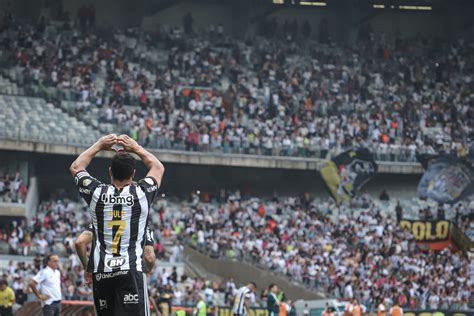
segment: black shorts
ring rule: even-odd
[[[122,271],[99,273],[93,273],[93,292],[95,308],[98,316],[124,316],[128,315],[139,316],[149,316],[149,304],[147,287],[145,274],[141,272],[128,270],[130,271]]]

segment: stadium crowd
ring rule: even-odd
[[[186,243],[206,252],[211,256],[243,260],[289,277],[311,288],[322,290],[333,296],[347,299],[356,298],[368,308],[375,308],[380,300],[386,300],[388,305],[400,301],[404,307],[457,308],[466,308],[472,295],[474,276],[473,260],[458,252],[447,249],[440,252],[421,252],[409,232],[401,230],[397,225],[396,217],[407,217],[403,210],[390,209],[365,195],[338,209],[331,200],[323,201],[308,196],[266,199],[243,196],[238,192],[223,192],[211,198],[211,202],[202,202],[199,195],[195,194],[187,201],[161,199],[155,205],[154,227],[157,257],[175,262],[181,260],[183,249],[182,243]],[[10,252],[41,256],[51,251],[62,251],[67,257],[63,270],[65,297],[76,298],[91,294],[84,285],[82,266],[73,250],[74,238],[81,231],[87,222],[87,215],[82,204],[60,199],[41,204],[36,217],[28,227],[24,222],[13,223],[9,236]],[[194,289],[201,289],[211,303],[228,302],[235,288],[229,289],[229,284],[208,282],[184,276],[178,277],[175,271],[165,271],[156,268],[150,279],[151,294],[162,300],[172,290],[171,304],[186,304],[200,297]],[[474,213],[472,205],[461,203],[453,209],[438,212],[438,216],[448,217],[459,224],[472,225]],[[33,274],[35,265],[17,265],[11,264],[7,276],[14,281],[16,273],[25,281]],[[161,241],[168,241],[173,245],[166,250]],[[431,218],[436,217],[426,208],[420,214],[430,214]],[[252,299],[255,304],[263,304],[257,299]],[[333,221],[337,212],[339,221]]]
[[[27,191],[27,186],[24,182],[19,172],[16,172],[14,175],[7,172],[2,172],[0,175],[0,202],[11,203],[24,203],[26,199]]]
[[[94,106],[101,109],[103,123],[115,123],[141,143],[150,147],[271,155],[325,157],[330,150],[336,152],[349,147],[363,146],[372,149],[380,160],[415,161],[415,153],[455,152],[463,157],[470,148],[474,115],[472,70],[473,44],[460,38],[448,44],[438,39],[428,40],[419,38],[405,39],[379,34],[362,35],[351,48],[344,48],[334,43],[306,44],[281,39],[256,37],[241,41],[229,37],[214,27],[191,35],[176,28],[162,31],[158,36],[135,29],[110,33],[80,28],[72,22],[50,23],[38,26],[22,24],[12,20],[0,35],[3,48],[13,54],[7,58],[7,68],[20,70],[17,80],[25,87],[34,86],[57,89],[56,98],[77,100],[77,116],[87,112]]]
[[[52,90],[55,101],[70,100],[77,102],[76,115],[82,117],[94,108],[100,109],[102,123],[116,124],[145,146],[183,150],[268,155],[324,157],[350,147],[364,146],[372,149],[380,160],[415,161],[416,153],[454,152],[463,157],[469,151],[474,123],[473,44],[462,39],[447,43],[437,40],[391,38],[375,34],[361,37],[351,49],[332,43],[306,45],[287,39],[250,38],[243,42],[229,37],[217,27],[193,35],[174,28],[157,36],[132,29],[111,33],[87,28],[69,22],[30,25],[11,19],[1,27],[0,38],[4,75],[20,74],[11,79],[18,81],[28,94],[48,96]],[[438,252],[421,252],[410,233],[399,228],[396,219],[401,214],[365,195],[346,206],[338,207],[331,201],[322,201],[309,196],[266,199],[224,193],[204,203],[196,193],[189,201],[159,201],[155,207],[158,212],[154,219],[155,249],[158,258],[169,257],[173,263],[182,257],[182,243],[187,243],[216,257],[244,260],[289,277],[309,287],[323,290],[333,296],[349,299],[356,298],[372,311],[380,301],[399,302],[405,307],[465,309],[471,299],[474,283],[474,258],[448,249]],[[60,249],[68,256],[62,265],[63,297],[70,299],[90,298],[91,290],[85,285],[83,269],[73,249],[74,240],[88,222],[84,205],[61,197],[56,200],[42,203],[31,223],[16,220],[1,235],[8,243],[9,254],[37,255],[32,264],[11,262],[2,277],[12,285],[20,304],[26,300],[26,282],[37,272],[46,253]],[[159,300],[170,300],[171,304],[195,304],[200,293],[211,303],[223,302],[229,304],[236,288],[234,282],[212,282],[157,269],[150,277],[151,294]],[[26,187],[18,175],[0,175],[0,200],[7,202],[25,201]],[[469,235],[474,231],[474,207],[462,203],[445,211]],[[168,239],[177,240],[167,252],[163,242]],[[261,304],[256,296],[251,298],[252,304]],[[421,215],[432,214],[426,208]]]
[[[367,199],[362,199],[359,211],[354,213],[355,204],[350,209],[340,210],[338,223],[333,222],[330,215],[336,208],[330,203],[321,203],[308,198],[277,198],[265,202],[257,198],[240,199],[237,193],[227,202],[216,205],[197,203],[183,209],[174,219],[173,226],[184,233],[197,248],[208,251],[212,256],[245,259],[313,287],[319,288],[337,297],[356,298],[367,307],[373,307],[383,299],[390,299],[391,303],[401,301],[405,306],[426,308],[451,307],[466,307],[470,300],[474,276],[474,267],[466,256],[448,249],[438,252],[420,252],[409,232],[398,227],[393,211],[389,213]],[[467,218],[472,222],[473,209],[463,212],[463,221]]]

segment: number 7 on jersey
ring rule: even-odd
[[[124,231],[126,226],[126,222],[123,220],[113,220],[108,222],[108,227],[112,229],[112,233],[117,226],[117,230],[113,236],[112,245],[112,250],[113,254],[118,254],[118,245],[121,237]]]

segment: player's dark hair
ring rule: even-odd
[[[127,153],[118,153],[112,158],[111,165],[111,170],[113,178],[119,181],[122,181],[128,179],[132,176],[136,166],[136,162],[134,158],[131,154]]]
[[[0,285],[3,285],[8,286],[8,284],[6,280],[4,279],[0,279]]]
[[[252,284],[254,288],[257,289],[257,286],[255,282],[250,282],[251,286]]]
[[[270,290],[275,286],[277,285],[273,283],[271,284],[270,284],[268,289]]]

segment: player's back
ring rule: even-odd
[[[90,256],[88,270],[92,272],[110,272],[131,270],[144,271],[143,256],[147,221],[150,207],[158,189],[155,179],[148,177],[119,189],[109,184],[104,184],[92,177],[85,170],[83,174],[79,173],[76,177],[76,182],[79,187],[79,191],[88,204],[92,223],[96,231]]]
[[[249,292],[250,294],[250,289],[245,286],[237,290],[237,291],[234,302],[233,309],[233,314],[236,315],[242,315],[246,314],[245,307],[245,299],[248,298]]]

